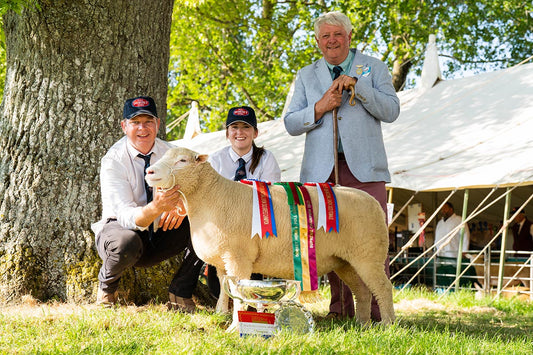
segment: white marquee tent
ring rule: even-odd
[[[507,69],[448,81],[440,80],[436,48],[430,39],[420,87],[412,90],[400,92],[401,112],[396,122],[382,126],[392,180],[388,185],[390,202],[394,203],[395,220],[407,225],[404,209],[410,203],[420,203],[427,216],[435,217],[438,208],[445,198],[454,203],[457,214],[466,216],[474,209],[483,209],[483,213],[469,222],[495,226],[493,230],[508,218],[509,205],[525,207],[526,213],[533,210],[533,104],[533,64],[523,64]],[[282,120],[275,120],[258,124],[259,134],[256,143],[273,152],[281,168],[283,181],[298,181],[305,136],[291,137],[285,130]],[[225,130],[213,133],[201,134],[173,142],[177,145],[187,147],[201,153],[211,153],[229,144],[225,139]],[[430,233],[436,223],[434,219],[426,228]],[[193,124],[197,117],[189,117]],[[466,206],[467,211],[461,211],[461,206]],[[491,198],[487,196],[497,191]]]
[[[392,179],[389,188],[417,191],[444,191],[458,189],[533,185],[533,64],[525,64],[512,68],[449,81],[439,81],[432,87],[425,90],[421,88],[399,93],[401,104],[401,115],[394,123],[382,125]],[[288,135],[281,120],[259,123],[258,145],[263,145],[274,153],[282,170],[282,181],[298,181],[305,135],[295,137]],[[188,147],[201,153],[211,153],[228,144],[224,130],[175,141],[174,144]],[[518,197],[516,204],[522,203],[525,199]]]

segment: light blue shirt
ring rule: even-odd
[[[341,75],[343,75],[350,72],[355,54],[353,51],[349,51],[349,53],[346,59],[339,65],[342,69]],[[336,66],[331,64],[326,61],[326,65],[327,65],[331,75],[332,79],[333,79],[335,74],[332,69]]]

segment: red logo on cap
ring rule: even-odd
[[[233,114],[236,116],[245,116],[249,115],[249,111],[247,109],[243,108],[239,108],[235,110],[234,109]]]
[[[149,101],[146,101],[148,100],[141,98],[137,98],[139,99],[135,99],[132,103],[132,106],[135,107],[144,107],[149,106]]]

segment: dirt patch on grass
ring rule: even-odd
[[[102,308],[93,303],[85,303],[81,304],[57,302],[49,302],[43,303],[30,296],[23,296],[20,302],[9,304],[0,305],[0,314],[12,316],[16,315],[24,317],[48,317],[61,316],[84,313],[93,310]],[[121,306],[131,312],[143,312],[148,306],[125,305]],[[156,305],[162,308],[166,309],[166,305]]]
[[[443,305],[430,300],[424,299],[413,299],[409,300],[403,299],[394,305],[395,311],[409,314],[412,313],[417,313],[421,311],[443,311],[447,308]]]
[[[483,313],[496,313],[497,311],[494,307],[481,306],[477,306],[466,308],[441,304],[427,299],[404,299],[394,304],[395,311],[400,313],[409,314],[418,313],[422,311],[426,312],[430,311],[447,312],[456,312],[458,311],[462,313],[474,313],[478,314]]]
[[[81,304],[53,302],[42,303],[30,296],[24,296],[19,303],[6,305],[0,305],[0,314],[12,316],[16,314],[24,317],[61,316],[81,313],[100,308],[94,304]],[[396,312],[406,314],[410,314],[435,311],[440,312],[483,313],[497,313],[496,309],[492,307],[484,307],[478,306],[467,308],[462,308],[455,306],[445,305],[428,299],[421,298],[417,299],[403,299],[393,305]],[[141,306],[130,305],[121,307],[127,307],[129,312],[141,312],[149,306]],[[317,314],[327,312],[327,302],[324,301],[324,309],[311,307],[309,308],[312,312]],[[163,308],[166,309],[166,305],[159,305]]]

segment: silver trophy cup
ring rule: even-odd
[[[263,280],[238,280],[237,277],[225,275],[223,279],[223,286],[224,290],[231,298],[239,300],[245,304],[250,306],[256,308],[258,312],[264,312],[265,308],[278,307],[275,312],[276,318],[276,325],[278,329],[287,329],[292,332],[303,333],[313,332],[314,326],[314,322],[311,313],[302,306],[294,301],[300,294],[300,281],[279,279]]]

